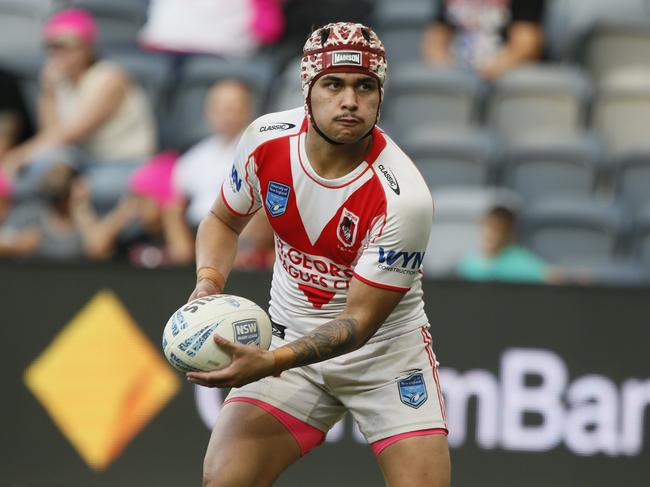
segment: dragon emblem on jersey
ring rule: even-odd
[[[340,242],[347,247],[349,247],[353,245],[356,239],[357,229],[359,221],[359,217],[344,207],[337,227],[337,236]]]

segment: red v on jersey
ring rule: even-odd
[[[371,166],[377,156],[386,144],[381,132],[375,128],[373,147],[365,161],[343,178],[328,180],[319,177],[308,163],[304,149],[305,133],[274,140],[260,147],[256,160],[265,162],[256,168],[262,197],[269,220],[276,233],[287,243],[310,254],[327,256],[341,265],[350,266],[377,216],[385,214],[386,208],[385,194]],[[272,205],[278,183],[289,188],[285,209],[282,214],[274,216],[272,211],[278,204]]]
[[[304,293],[308,300],[315,308],[320,309],[325,304],[329,303],[336,293],[327,291],[311,286],[303,284],[299,284],[298,286],[300,290]]]

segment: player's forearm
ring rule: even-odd
[[[204,268],[215,269],[221,276],[225,282],[232,268],[237,249],[238,233],[231,228],[216,215],[211,211],[202,221],[197,232],[196,243],[196,264],[197,270]]]
[[[322,325],[303,337],[273,351],[276,362],[276,367],[279,371],[323,361],[355,350],[362,346],[372,335],[362,329],[357,319],[349,315],[342,315]]]

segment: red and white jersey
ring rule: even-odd
[[[273,321],[286,327],[287,339],[292,340],[337,316],[344,310],[349,283],[352,277],[373,286],[407,293],[371,340],[383,339],[427,324],[422,298],[421,267],[432,223],[433,205],[429,190],[414,164],[380,128],[373,130],[373,145],[365,160],[347,175],[336,179],[324,179],[315,172],[307,158],[305,142],[308,123],[303,108],[265,115],[251,124],[242,136],[229,179],[222,184],[222,199],[234,214],[248,216],[263,206],[275,233],[276,253],[269,313]]]

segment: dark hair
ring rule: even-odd
[[[505,224],[512,229],[516,225],[517,221],[517,214],[511,209],[504,206],[495,206],[488,211],[486,217],[491,218],[495,218],[499,220]]]

